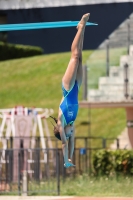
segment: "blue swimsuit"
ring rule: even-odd
[[[76,80],[75,83],[73,87],[70,91],[66,91],[64,87],[62,85],[62,88],[64,99],[60,105],[60,108],[64,117],[66,124],[70,124],[74,122],[77,116],[78,110],[78,84]]]

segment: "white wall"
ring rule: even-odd
[[[116,3],[121,2],[119,3],[126,2],[133,2],[133,0],[0,0],[0,10],[11,9],[17,9],[22,8],[20,9],[27,8],[34,8],[51,7],[57,7],[64,6],[81,5],[95,4],[106,3]]]

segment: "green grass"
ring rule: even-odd
[[[31,57],[31,58],[18,59],[4,62],[0,62],[0,86],[1,84],[0,93],[0,108],[10,107],[14,107],[14,105],[23,105],[28,106],[49,107],[57,108],[61,99],[62,92],[61,89],[61,80],[63,75],[65,71],[70,57],[70,53],[62,53],[60,54],[56,54],[40,56]],[[88,58],[92,51],[85,51],[83,54],[85,60],[84,61]]]
[[[70,52],[67,53],[53,54],[13,60],[0,62],[0,108],[8,108],[13,107],[16,105],[23,105],[27,107],[42,107],[53,108],[55,112],[53,116],[57,116],[58,108],[62,96],[61,85],[61,80],[67,66],[70,56]],[[79,109],[79,113],[77,119],[75,123],[76,129],[76,136],[87,136],[90,134],[95,137],[99,136],[106,137],[116,137],[121,133],[125,126],[126,122],[125,113],[125,109],[92,109],[90,116],[87,109]],[[87,63],[90,69],[89,74],[89,81],[94,83],[93,85],[97,86],[98,77],[105,74],[105,51],[99,50],[93,53],[89,51],[83,51],[83,64]],[[114,65],[119,63],[120,56],[125,52],[125,49],[115,49],[111,51],[111,63]],[[92,141],[92,145],[96,146],[100,145],[98,140],[96,141]],[[82,87],[79,94],[79,100],[82,100]],[[48,123],[52,136],[52,127],[48,119]],[[78,144],[79,147],[84,145],[81,140]],[[88,120],[91,119],[91,127],[88,126]]]
[[[119,177],[119,179],[118,179],[115,177],[112,178],[102,177],[97,178],[93,177],[88,177],[88,175],[83,175],[85,176],[80,176],[73,180],[68,178],[61,186],[61,195],[80,196],[84,196],[103,197],[133,197],[133,178],[131,177]]]
[[[115,177],[116,176],[110,177],[98,177],[89,176],[86,174],[82,175],[81,175],[74,178],[70,177],[68,179],[68,177],[64,180],[60,179],[60,196],[78,196],[97,197],[133,197],[133,177],[127,177],[123,176]],[[31,196],[40,196],[44,195],[48,196],[57,195],[57,183],[55,179],[53,178],[51,182],[51,178],[48,183],[48,181],[41,181],[40,184],[34,182],[30,182],[29,184],[28,191],[28,195]],[[6,192],[8,191],[0,192],[0,196],[3,195],[17,195],[18,193],[16,188],[16,193],[13,187],[12,191]],[[17,184],[16,187],[17,189]]]

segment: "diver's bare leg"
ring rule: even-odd
[[[79,44],[81,44],[80,48],[81,48],[79,59],[79,63],[77,71],[76,79],[78,83],[79,88],[82,82],[82,73],[83,75],[82,68],[82,52],[83,46],[84,36],[84,32],[83,35],[81,39],[81,43]]]
[[[62,80],[64,86],[66,90],[70,90],[73,86],[76,79],[78,66],[79,66],[79,60],[81,56],[81,47],[82,39],[84,35],[85,27],[87,20],[88,22],[89,16],[90,14],[88,13],[84,15],[83,16],[79,23],[77,28],[78,30],[72,44],[71,49],[71,58],[69,62],[68,66]]]

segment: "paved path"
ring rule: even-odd
[[[133,197],[77,197],[67,196],[69,197],[61,196],[0,196],[0,200],[133,200]]]
[[[128,131],[126,127],[118,137],[120,145],[120,147],[118,148],[123,149],[131,149],[131,146],[128,135]],[[116,149],[117,147],[116,142],[115,140],[113,144],[111,144],[110,148],[112,149]]]
[[[116,197],[117,198],[113,197],[108,198],[106,197],[73,197],[75,198],[71,198],[71,199],[72,200],[133,200],[133,196],[132,198],[125,198],[127,197],[123,198],[125,197],[120,198]],[[70,199],[67,199],[67,198],[63,200],[70,200]]]

